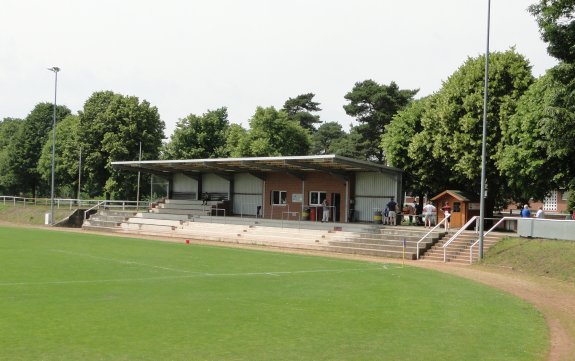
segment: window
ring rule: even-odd
[[[461,203],[459,202],[454,202],[453,205],[453,212],[461,212]]]
[[[327,196],[326,192],[311,191],[309,194],[309,205],[320,205]]]
[[[557,209],[558,192],[556,191],[552,191],[548,197],[545,197],[543,206],[543,210],[546,211],[556,211]]]
[[[272,191],[271,202],[271,204],[275,204],[273,205],[280,204],[286,204],[287,196],[287,192],[285,191]]]

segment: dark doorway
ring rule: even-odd
[[[333,220],[336,222],[340,222],[340,206],[341,198],[340,193],[332,193],[331,196],[331,200],[333,208]]]

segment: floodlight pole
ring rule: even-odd
[[[488,91],[488,86],[489,56],[490,50],[489,46],[490,28],[490,8],[491,0],[488,0],[487,19],[487,30],[486,43],[485,64],[484,87],[484,98],[483,121],[482,150],[481,182],[480,197],[480,217],[479,232],[480,236],[479,241],[479,259],[483,259],[484,241],[484,230],[485,208],[486,173],[486,155],[487,121]]]
[[[50,224],[53,225],[54,223],[54,202],[55,168],[55,144],[56,138],[55,134],[56,130],[56,115],[57,93],[57,76],[60,68],[56,67],[48,68],[48,70],[54,72],[55,76],[54,99],[53,116],[52,141],[52,147],[51,170],[51,203]]]
[[[139,210],[140,192],[140,184],[141,172],[142,171],[138,170],[137,185],[137,197],[136,202],[137,200],[137,210]],[[140,140],[139,147],[139,162],[141,162],[142,154],[142,143]],[[138,164],[139,168],[141,167],[141,164]]]

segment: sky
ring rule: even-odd
[[[76,114],[93,92],[107,90],[145,100],[158,108],[168,138],[173,132],[178,120],[190,114],[200,115],[211,109],[227,106],[230,121],[247,127],[258,106],[281,108],[288,98],[311,92],[322,109],[321,120],[339,122],[347,132],[355,120],[344,113],[345,94],[352,90],[355,83],[371,79],[383,85],[395,81],[401,89],[419,89],[418,98],[437,92],[444,81],[470,57],[478,57],[486,52],[487,0],[188,0],[105,0],[93,1],[71,0],[3,0],[0,12],[0,118],[24,118],[39,102],[54,102],[54,74],[46,69],[55,66],[61,68],[58,78],[57,103],[65,105]],[[537,0],[491,0],[490,51],[504,51],[513,46],[531,62],[536,77],[558,63],[548,55],[535,20],[525,9]]]

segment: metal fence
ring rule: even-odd
[[[128,209],[149,208],[150,203],[146,201],[136,202],[138,201],[118,200],[93,200],[54,198],[54,207],[61,209],[90,208],[100,205],[109,208],[113,208],[125,210]],[[33,198],[10,196],[0,196],[0,204],[14,206],[20,206],[24,207],[29,206],[36,206],[40,205],[47,206],[51,205],[51,198]]]

